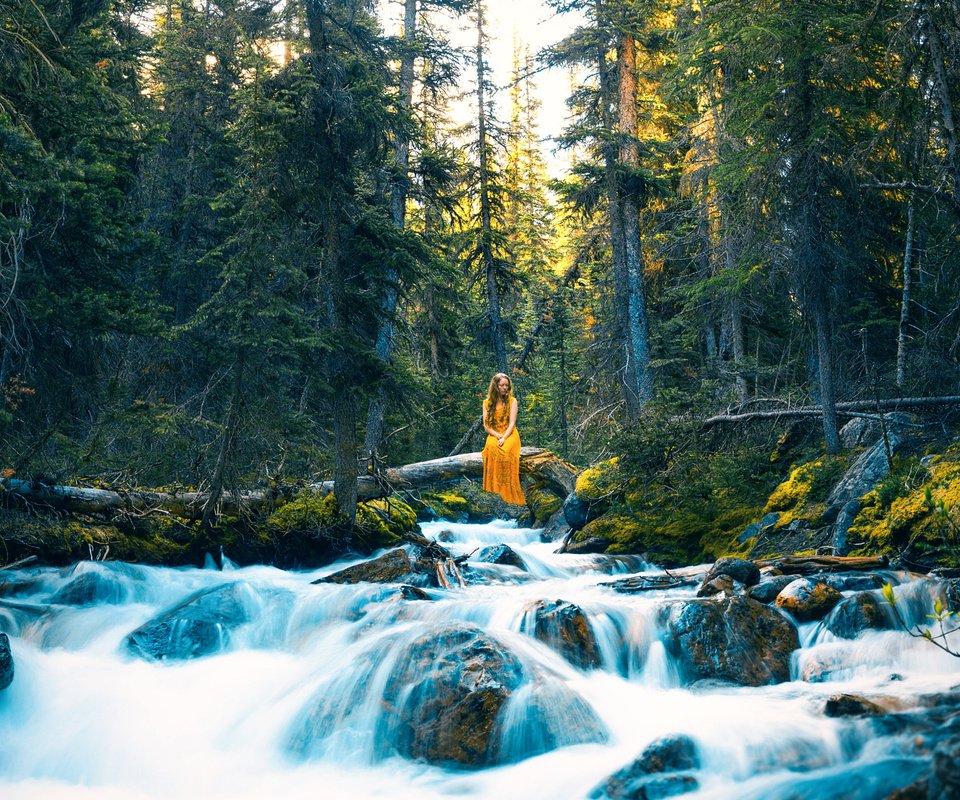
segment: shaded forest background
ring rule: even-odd
[[[210,493],[209,515],[227,489],[333,476],[341,513],[354,514],[356,475],[373,463],[409,463],[480,444],[463,440],[494,370],[514,375],[523,439],[583,464],[627,450],[652,469],[706,416],[721,411],[823,404],[819,437],[829,452],[839,449],[837,401],[958,393],[960,334],[960,119],[960,5],[946,0],[779,0],[597,0],[553,5],[585,10],[588,22],[542,55],[518,51],[510,84],[494,86],[486,55],[488,28],[482,0],[411,0],[379,10],[402,19],[400,36],[385,36],[374,7],[351,0],[164,0],[0,0],[0,463],[10,476],[197,487]],[[536,72],[547,65],[576,66],[583,81],[570,96],[571,123],[565,132],[537,130]],[[542,140],[558,134],[571,159],[568,174],[551,179]],[[460,50],[444,38],[438,20],[458,17],[475,31],[475,46]],[[450,109],[468,92],[473,124],[454,124]],[[755,446],[741,431],[727,441],[731,451]]]

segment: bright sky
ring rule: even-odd
[[[506,87],[511,75],[515,41],[528,48],[534,57],[544,48],[561,40],[584,20],[576,11],[559,15],[542,0],[486,0],[487,28],[490,44],[489,60],[496,86],[503,87],[497,96],[498,116],[505,122],[509,112],[509,91]],[[538,72],[534,80],[541,104],[539,119],[541,137],[547,139],[562,133],[567,117],[566,99],[570,94],[572,77],[566,69],[551,69]],[[450,25],[450,37],[455,45],[472,49],[476,40],[475,30],[466,14],[458,21],[450,21],[450,15],[444,15],[443,22]],[[399,29],[403,11],[401,2],[381,0],[381,11],[384,27],[388,30]],[[553,142],[545,141],[544,154],[556,175],[562,170],[563,156],[552,158]],[[469,104],[454,110],[459,122],[469,121],[475,112]],[[467,66],[461,77],[462,89],[473,89],[473,67]]]

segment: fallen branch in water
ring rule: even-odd
[[[38,557],[35,555],[30,555],[16,561],[0,566],[0,571],[16,569],[36,561]]]

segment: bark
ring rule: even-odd
[[[910,314],[914,227],[914,202],[912,196],[908,206],[908,218],[903,269],[903,284],[901,300],[901,310],[899,323],[896,368],[896,383],[898,387],[902,387],[905,379],[907,356],[908,336],[907,332],[910,321]]]
[[[183,519],[196,519],[210,500],[210,493],[157,491],[148,489],[134,490],[112,490],[47,484],[12,478],[0,479],[0,494],[18,498],[32,505],[89,514],[128,513],[140,514],[161,511]],[[457,479],[482,476],[482,453],[474,452],[386,469],[379,477],[362,476],[355,482],[357,498],[367,500],[388,496],[392,491],[432,488]],[[524,447],[521,451],[521,470],[542,479],[556,494],[565,496],[573,489],[578,469],[542,448]],[[222,492],[219,502],[221,513],[234,516],[253,511],[268,512],[291,501],[296,495],[297,491],[274,490],[268,491]],[[325,495],[334,492],[335,480],[306,485],[303,489]]]
[[[795,575],[807,575],[825,572],[868,571],[884,569],[888,568],[890,562],[886,556],[870,557],[861,557],[827,556],[786,556],[778,558],[760,559],[755,561],[758,567],[773,566],[781,570],[782,574]]]
[[[399,104],[402,113],[408,113],[412,110],[417,26],[418,0],[405,0],[403,43],[400,67],[399,90]],[[397,309],[399,277],[394,267],[387,267],[383,279],[383,292],[380,303],[381,318],[375,348],[377,358],[386,365],[390,359],[394,337],[394,318]],[[391,217],[397,228],[403,230],[405,226],[405,214],[408,189],[410,142],[404,134],[398,134],[394,150],[394,166],[395,172],[391,189]],[[374,459],[383,439],[385,407],[385,389],[380,385],[369,405],[364,446],[367,459]]]
[[[830,349],[829,321],[823,304],[819,304],[815,312],[815,321],[819,379],[821,396],[823,427],[827,452],[832,454],[840,452],[839,428],[837,418],[837,413],[833,382],[832,356]]]
[[[935,13],[931,0],[924,0],[923,5],[925,24],[926,42],[930,52],[930,59],[936,85],[936,89],[941,111],[941,120],[946,141],[948,167],[953,181],[955,193],[960,191],[960,165],[957,158],[958,147],[956,126],[941,32],[936,24]]]
[[[653,376],[650,362],[649,325],[644,287],[642,246],[639,219],[639,209],[633,197],[628,192],[620,195],[623,228],[626,306],[626,376],[629,383],[627,391],[635,397],[627,407],[633,421],[638,421],[640,409],[649,402],[653,395]],[[621,138],[619,153],[620,165],[632,169],[639,167],[639,155],[636,141],[637,131],[637,101],[636,48],[633,36],[626,34],[621,37],[618,48],[618,133]]]

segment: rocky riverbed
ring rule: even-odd
[[[206,569],[175,569],[96,561],[0,573],[0,791],[5,798],[165,798],[343,797],[704,798],[886,798],[958,796],[953,766],[960,744],[960,660],[903,631],[881,589],[889,583],[906,624],[922,623],[938,599],[947,609],[960,607],[958,582],[881,567],[847,572],[835,563],[822,570],[734,559],[664,573],[636,557],[560,553],[536,531],[504,522],[476,525],[436,522],[423,525],[427,546],[410,545],[307,572],[209,562]]]

